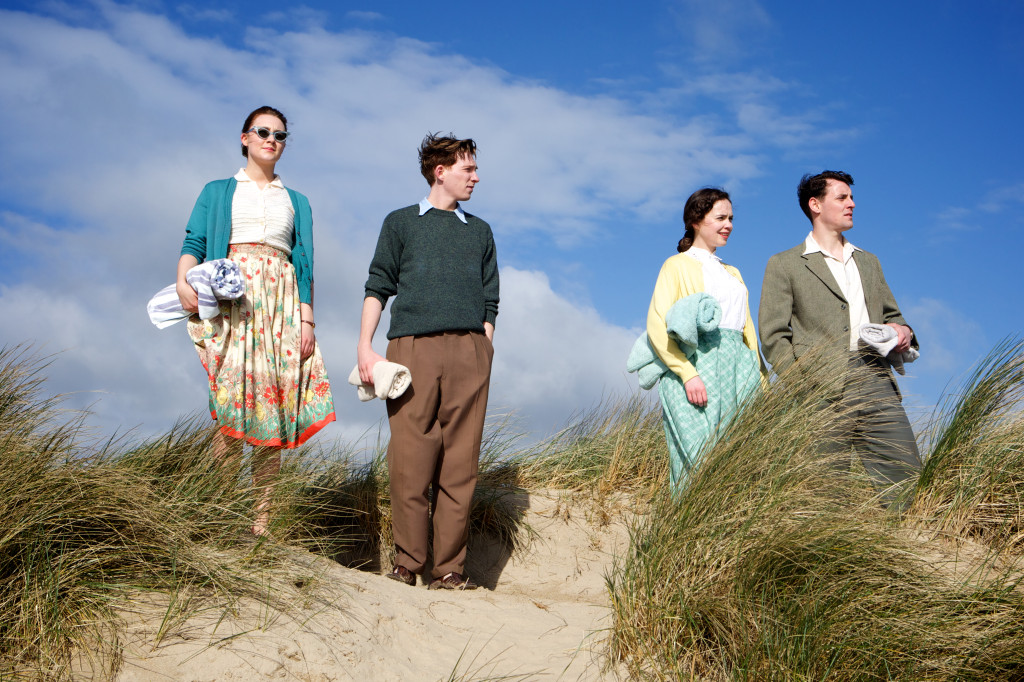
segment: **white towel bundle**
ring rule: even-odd
[[[219,312],[219,300],[236,300],[244,295],[245,283],[238,264],[230,259],[225,258],[205,262],[188,270],[185,280],[196,290],[198,297],[198,312],[201,319],[213,319]],[[183,309],[176,291],[176,286],[172,284],[162,289],[148,302],[147,309],[152,323],[162,329],[192,315]]]
[[[351,372],[347,382],[357,387],[357,393],[360,400],[365,402],[378,398],[382,400],[399,398],[411,384],[411,374],[408,368],[400,364],[384,361],[378,361],[373,367],[373,384],[363,383],[360,378],[358,364]]]
[[[911,347],[907,351],[897,352],[893,350],[898,342],[898,332],[892,327],[888,325],[870,323],[860,326],[859,333],[861,343],[873,349],[881,356],[887,358],[897,372],[901,375],[905,374],[904,364],[912,362],[920,357],[919,351]]]

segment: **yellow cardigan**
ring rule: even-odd
[[[702,264],[684,252],[668,258],[663,265],[655,285],[647,318],[647,333],[651,345],[659,357],[684,383],[699,374],[676,343],[669,338],[665,319],[669,309],[679,300],[691,294],[704,291]],[[750,313],[748,300],[746,321],[743,331],[743,343],[757,354],[763,381],[766,377],[766,370],[758,352],[757,335]],[[724,265],[727,271],[742,283],[742,277],[735,267]]]

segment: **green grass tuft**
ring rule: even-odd
[[[660,408],[648,393],[599,403],[546,442],[527,447],[509,415],[488,420],[471,523],[473,535],[494,537],[512,554],[532,539],[521,502],[531,490],[561,490],[592,506],[605,521],[626,508],[636,518],[629,547],[607,578],[613,614],[610,652],[638,678],[732,680],[969,680],[1024,679],[1021,492],[1024,479],[1024,342],[1007,342],[996,349],[933,422],[930,452],[920,478],[901,486],[911,504],[886,510],[861,469],[840,474],[841,458],[822,456],[822,447],[851,417],[822,399],[849,372],[843,355],[800,364],[832,368],[815,374],[796,368],[751,402],[738,418],[725,426],[683,492],[670,495]],[[210,454],[212,432],[205,419],[183,420],[163,435],[140,443],[89,444],[80,416],[60,410],[60,397],[42,396],[46,360],[16,348],[0,350],[0,541],[0,678],[71,679],[87,667],[96,677],[113,677],[120,662],[121,615],[126,604],[143,593],[166,595],[165,634],[201,607],[231,610],[239,598],[255,599],[272,609],[287,609],[295,594],[294,560],[304,548],[347,565],[376,570],[391,560],[390,513],[385,443],[378,443],[366,459],[343,445],[289,451],[274,489],[272,539],[255,542],[248,533],[256,497],[244,458],[232,467],[219,466]]]
[[[1024,596],[1018,586],[1019,573],[984,555],[974,570],[949,571],[941,546],[926,545],[904,527],[916,524],[916,512],[902,520],[898,510],[884,511],[874,488],[857,473],[836,473],[841,461],[822,456],[820,443],[841,427],[848,416],[821,401],[822,389],[849,371],[838,361],[818,374],[795,368],[750,404],[739,418],[726,427],[683,493],[661,498],[633,530],[630,552],[619,560],[608,581],[614,611],[613,655],[627,664],[635,676],[661,679],[758,680],[888,680],[1017,679],[1024,674]],[[1011,360],[1003,357],[995,362],[1000,375]],[[1000,439],[1013,420],[1005,410]],[[988,441],[973,438],[975,448]]]

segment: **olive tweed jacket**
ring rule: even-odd
[[[767,264],[761,294],[758,324],[763,353],[776,372],[782,372],[813,347],[824,344],[834,344],[838,347],[848,347],[850,331],[849,307],[821,252],[804,254],[805,243],[795,247],[772,256]],[[870,322],[882,324],[892,323],[907,324],[884,277],[878,257],[863,250],[855,250],[853,256],[860,274]],[[916,333],[911,346],[918,348]]]

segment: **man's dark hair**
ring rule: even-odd
[[[475,157],[477,148],[475,142],[471,139],[462,140],[455,137],[453,133],[443,136],[439,133],[430,133],[423,139],[419,151],[419,158],[421,166],[421,173],[432,187],[435,181],[434,170],[437,166],[450,167],[456,164],[462,156]]]
[[[810,221],[812,217],[808,204],[810,197],[821,199],[825,196],[828,179],[844,182],[851,187],[855,182],[850,174],[840,171],[826,170],[816,175],[804,174],[798,186],[798,197],[801,209]]]

